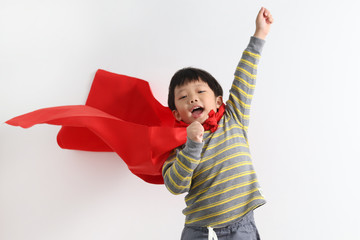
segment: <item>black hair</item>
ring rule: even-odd
[[[212,75],[205,71],[201,69],[189,67],[178,70],[176,73],[175,73],[170,82],[168,96],[168,105],[171,110],[176,110],[175,101],[175,95],[174,91],[177,86],[181,86],[190,82],[192,82],[200,80],[207,83],[214,93],[216,97],[221,96],[223,96],[223,92],[222,88],[215,78]]]

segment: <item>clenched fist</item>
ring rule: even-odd
[[[204,128],[200,122],[194,121],[187,127],[187,135],[191,140],[196,142],[201,143],[203,139],[204,129]]]
[[[259,12],[256,19],[256,30],[254,36],[263,39],[265,39],[268,34],[270,30],[271,25],[274,21],[274,20],[269,10],[263,7],[262,7]]]

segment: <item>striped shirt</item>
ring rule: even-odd
[[[252,36],[236,69],[233,83],[230,92],[229,99],[226,103],[226,110],[219,122],[219,127],[215,132],[205,131],[202,144],[188,139],[184,146],[175,149],[164,164],[162,172],[167,189],[174,194],[188,193],[185,198],[186,206],[182,213],[186,216],[185,225],[190,226],[200,226],[223,227],[240,220],[243,215],[265,203],[265,199],[260,192],[260,187],[252,164],[247,135],[251,102],[255,86],[257,67],[261,51],[265,41]]]

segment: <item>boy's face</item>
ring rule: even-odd
[[[195,121],[202,123],[208,118],[208,113],[213,109],[216,113],[222,102],[222,97],[220,96],[216,97],[214,93],[207,83],[200,79],[197,81],[190,82],[181,86],[177,86],[174,91],[175,101],[176,110],[173,110],[172,112],[174,116],[178,121],[182,121],[189,124]]]

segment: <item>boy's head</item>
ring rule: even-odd
[[[177,121],[183,121],[189,124],[195,121],[202,123],[208,118],[208,113],[213,109],[216,113],[222,102],[223,91],[220,85],[212,75],[203,70],[189,67],[177,71],[172,78],[169,86],[168,101],[168,105]]]

